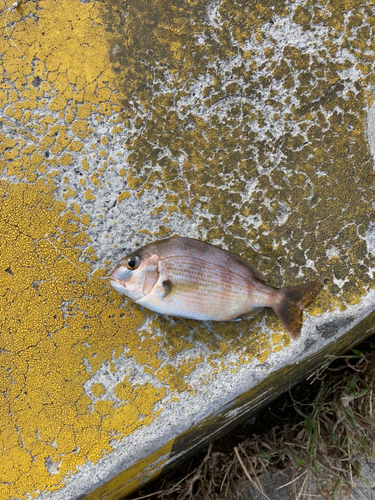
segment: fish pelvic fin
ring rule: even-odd
[[[321,290],[323,284],[320,280],[312,282],[280,289],[281,299],[277,305],[273,307],[274,310],[289,334],[295,341],[298,338],[301,332],[302,322],[302,309],[312,302]]]
[[[235,318],[230,320],[231,321],[241,321],[239,320],[249,319],[253,317],[259,313],[263,310],[263,307],[255,307],[249,309],[244,313],[241,314]]]

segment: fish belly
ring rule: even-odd
[[[229,266],[218,262],[201,259],[197,256],[188,257],[184,255],[184,258],[172,257],[161,261],[159,265],[159,279],[153,290],[145,297],[137,302],[154,311],[169,315],[202,320],[226,321],[235,319],[255,307],[261,308],[269,303],[269,290],[274,290],[263,283],[258,282],[253,275],[236,262]],[[168,286],[162,284],[168,282]]]

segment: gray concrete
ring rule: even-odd
[[[375,231],[371,150],[374,155],[374,111],[369,112],[372,70],[366,72],[367,55],[375,56],[372,34],[366,36],[372,3],[344,7],[307,5],[301,0],[264,6],[258,1],[246,8],[232,1],[127,3],[64,0],[53,5],[24,3],[6,11],[1,99],[2,183],[1,228],[7,239],[1,252],[1,293],[3,417],[0,492],[4,499],[39,498],[43,500],[115,500],[184,458],[191,446],[193,450],[231,427],[262,405],[319,364],[319,352],[335,354],[370,332],[366,322],[363,332],[354,328],[375,313]],[[107,275],[125,254],[149,242],[175,234],[199,238],[253,260],[275,288],[320,278],[326,281],[322,294],[306,312],[301,337],[292,344],[274,314],[268,310],[254,319],[231,325],[186,322],[154,314],[125,300],[91,274]],[[37,191],[38,180],[47,187]]]

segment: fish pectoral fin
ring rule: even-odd
[[[172,281],[168,278],[163,278],[158,281],[153,289],[157,296],[161,299],[165,298],[166,297],[171,293],[172,289]]]
[[[160,298],[164,298],[168,296],[172,291],[173,285],[171,278],[168,275],[168,271],[165,266],[165,265],[162,260],[159,259],[158,264],[159,279],[156,285],[156,289],[157,293]]]
[[[250,308],[249,310],[233,319],[232,321],[237,321],[245,319],[248,319],[256,315],[263,310],[263,307],[256,307],[254,308]]]
[[[164,289],[164,297],[170,294],[172,290],[172,281],[168,278],[166,279],[164,279],[161,284]]]

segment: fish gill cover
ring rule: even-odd
[[[2,20],[0,43],[1,160],[0,321],[1,432],[0,497],[23,497],[60,488],[69,474],[88,461],[96,463],[123,437],[148,424],[183,390],[193,394],[221,370],[232,370],[255,359],[261,361],[290,342],[274,313],[266,312],[242,325],[185,325],[131,306],[99,280],[82,272],[95,272],[99,278],[125,253],[152,240],[177,233],[197,237],[250,258],[276,287],[323,278],[326,286],[308,312],[313,315],[337,309],[343,311],[373,288],[374,250],[366,245],[373,240],[370,221],[374,219],[373,166],[365,134],[365,122],[375,78],[374,2],[370,1],[279,2],[205,1],[152,1],[106,2],[68,0],[42,1],[1,2]],[[119,362],[125,358],[134,360],[127,372]],[[201,366],[196,380],[190,377]]]

